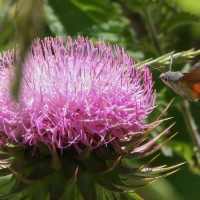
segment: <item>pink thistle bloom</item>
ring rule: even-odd
[[[73,145],[79,153],[85,146],[91,146],[91,150],[101,145],[106,145],[109,143],[116,145],[115,140],[124,140],[145,128],[143,121],[154,107],[155,96],[152,87],[152,77],[147,67],[138,70],[135,64],[127,54],[117,46],[113,47],[105,45],[102,40],[94,46],[90,39],[79,37],[74,43],[69,36],[66,47],[61,38],[56,38],[45,38],[43,41],[38,39],[34,41],[23,63],[23,74],[19,98],[18,101],[13,98],[11,92],[11,87],[15,77],[16,61],[19,55],[14,50],[5,52],[1,55],[0,66],[0,132],[3,133],[2,138],[2,143],[17,144],[25,144],[37,148],[38,142],[43,143],[50,148],[54,147],[62,149]]]

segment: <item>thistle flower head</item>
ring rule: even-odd
[[[4,52],[0,64],[0,102],[1,106],[0,117],[0,131],[5,133],[9,142],[15,144],[20,143],[37,146],[39,141],[50,147],[53,145],[57,148],[66,148],[72,145],[80,152],[83,146],[91,145],[91,150],[101,145],[111,143],[115,144],[116,139],[122,140],[130,135],[143,129],[144,128],[143,121],[154,106],[154,96],[152,92],[152,81],[150,71],[145,67],[141,69],[136,68],[134,63],[128,55],[118,47],[107,47],[101,40],[95,47],[91,40],[80,37],[74,43],[69,37],[65,47],[61,38],[47,38],[42,41],[38,39],[34,41],[23,64],[23,72],[19,102],[13,99],[10,89],[15,79],[16,61],[19,56],[14,57],[14,51]]]
[[[43,40],[35,39],[24,60],[20,91],[18,100],[13,98],[11,90],[16,78],[16,73],[19,59],[19,49],[5,52],[0,57],[0,149],[0,172],[2,176],[14,175],[0,187],[6,189],[5,195],[0,198],[9,199],[18,195],[17,199],[85,199],[92,200],[111,199],[133,199],[126,192],[133,192],[138,188],[145,186],[159,178],[171,174],[165,172],[179,166],[166,167],[162,166],[154,168],[147,167],[155,158],[142,166],[135,168],[135,159],[141,158],[153,153],[162,147],[168,140],[159,144],[155,144],[159,138],[167,132],[170,127],[148,141],[145,140],[153,128],[164,120],[158,120],[146,126],[143,121],[154,108],[155,95],[152,89],[152,81],[150,71],[144,66],[140,70],[126,53],[117,46],[106,46],[102,40],[94,46],[90,39],[79,37],[74,43],[69,36],[66,47],[61,38],[47,38]],[[8,185],[11,190],[7,190]]]

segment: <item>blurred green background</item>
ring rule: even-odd
[[[178,52],[186,51],[193,48],[200,49],[200,0],[165,0],[167,1],[156,0],[70,0],[0,0],[0,53],[14,47],[18,44],[22,50],[22,57],[25,53],[33,38],[38,37],[43,38],[49,36],[62,36],[65,42],[68,35],[74,38],[80,35],[93,38],[94,43],[100,39],[105,40],[106,43],[117,44],[125,49],[125,52],[131,56],[135,62],[141,61],[151,58],[155,59],[165,54],[173,51]],[[172,117],[174,118],[159,126],[153,134],[157,134],[174,122],[177,122],[169,131],[168,136],[178,131],[178,135],[169,142],[162,150],[162,155],[151,166],[161,165],[165,164],[170,165],[186,161],[179,171],[165,179],[161,179],[143,189],[138,190],[139,195],[148,200],[200,200],[200,171],[199,152],[195,149],[195,145],[191,137],[192,133],[200,131],[200,103],[194,103],[199,109],[191,105],[164,85],[161,80],[157,78],[161,73],[153,70],[154,87],[157,92],[157,107],[150,116],[146,123],[154,121],[175,96],[175,99],[164,117]],[[186,71],[200,59],[197,55],[193,60],[173,60],[173,71]],[[169,68],[169,64],[158,66],[165,71]]]

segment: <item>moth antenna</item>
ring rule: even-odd
[[[173,59],[173,55],[174,51],[170,53],[172,54],[171,55],[170,62],[169,71],[171,71]]]
[[[155,70],[163,73],[165,72],[160,69],[152,67],[148,65],[146,65],[147,67],[153,70]]]
[[[166,74],[166,78],[167,76],[167,75],[166,72],[165,72],[160,69],[155,68],[148,65],[146,65],[148,68],[158,71],[162,73]],[[161,77],[156,77],[159,78]]]

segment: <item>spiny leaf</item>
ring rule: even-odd
[[[172,103],[174,99],[175,98],[173,98],[164,110],[159,117],[158,117],[156,121],[160,120],[166,112]]]
[[[141,171],[141,170],[145,168],[153,162],[160,154],[158,154],[158,155],[152,158],[151,160],[140,167],[138,168],[132,168],[132,167],[127,165],[127,166],[120,164],[117,165],[114,169],[114,171],[118,172],[120,174],[134,174]]]
[[[10,166],[13,170],[19,172],[20,171],[24,171],[25,168],[29,169],[31,171],[32,168],[33,170],[33,163],[29,164],[25,163],[27,162],[24,163],[20,161],[22,160],[14,159]]]
[[[73,183],[77,181],[79,171],[81,171],[81,166],[79,162],[70,158],[67,156],[62,156],[61,158],[61,162],[64,169],[63,176],[65,180],[69,183]]]
[[[38,148],[38,149],[42,154],[47,155],[51,155],[51,151],[50,150],[47,146],[48,145],[46,145],[42,142],[38,140],[37,142]]]
[[[98,156],[100,158],[104,160],[113,159],[114,159],[114,160],[118,158],[118,154],[117,156],[114,151],[113,151],[109,148],[104,145],[103,145],[99,147],[94,150],[94,151]]]
[[[147,169],[145,168],[150,165],[160,154],[159,154],[155,156],[149,161],[140,167],[139,167],[137,171],[136,170],[137,173],[143,170],[143,169]]]
[[[174,173],[180,169],[175,169],[177,170],[174,170],[170,172],[160,175],[159,174],[152,176],[144,175],[146,176],[140,175],[133,175],[129,174],[123,175],[125,179],[125,177],[127,178],[126,182],[133,185],[137,186],[140,184],[138,183],[145,184],[145,183],[149,184],[153,182],[158,179],[166,177]]]
[[[155,152],[160,149],[163,145],[173,138],[177,133],[176,133],[162,143],[158,145],[153,146],[148,149],[144,150],[146,151],[140,152],[136,152],[132,153],[128,156],[126,157],[131,158],[140,158],[145,157]]]
[[[165,172],[171,170],[180,166],[184,164],[185,163],[179,163],[181,164],[174,165],[169,167],[163,166],[151,168],[145,168],[137,173],[139,175],[144,175],[146,174],[151,175]]]
[[[171,125],[158,135],[153,138],[148,142],[134,149],[131,153],[140,152],[142,152],[147,149],[151,146],[161,137],[176,123],[174,123]]]
[[[108,176],[108,174],[101,174],[99,175],[94,175],[94,177],[97,183],[106,189],[114,192],[123,192],[126,190],[119,189],[113,185],[111,181]]]
[[[113,173],[113,172],[109,174],[109,177],[112,183],[118,188],[131,191],[133,192],[135,188],[134,188],[130,185],[124,182],[123,179],[119,178],[119,175],[117,173]]]
[[[15,147],[11,147],[5,146],[6,149],[8,153],[19,160],[23,161],[21,162],[26,162],[25,159],[23,159],[21,155],[23,155],[24,150],[20,149],[21,148],[17,146]],[[28,161],[27,163],[29,163]]]
[[[144,136],[144,133],[142,132],[134,132],[134,133],[131,138],[131,139],[127,141],[125,140],[119,140],[118,142],[120,146],[120,147],[124,147],[135,144],[136,143],[141,140],[141,138],[145,137]]]
[[[116,160],[112,161],[109,161],[109,163],[107,163],[102,159],[101,159],[97,156],[93,154],[92,154],[88,160],[84,162],[84,165],[87,170],[93,173],[105,173],[110,171],[116,166],[119,161],[121,157],[120,155]]]
[[[19,180],[20,180],[26,184],[30,184],[34,182],[34,181],[26,178],[21,175],[21,174],[14,170],[10,167],[8,167],[12,172],[15,176],[17,176]]]
[[[80,154],[73,148],[70,148],[66,149],[66,151],[70,157],[79,161],[83,161],[87,160],[90,156],[91,150],[91,142],[90,145],[86,147],[85,146],[85,150],[84,148]]]
[[[0,160],[2,161],[6,159],[6,160],[12,157],[11,156],[11,155],[7,153],[1,153],[0,151]]]
[[[55,146],[54,145],[53,143],[52,145],[52,149],[53,147],[52,152],[52,166],[56,171],[60,171],[62,168],[61,162],[56,150]]]
[[[11,165],[11,164],[13,160],[14,159],[10,159],[6,160],[0,161],[0,166],[1,168],[5,168]]]
[[[79,168],[77,167],[72,177],[71,178],[67,178],[67,180],[65,175],[64,177],[65,179],[65,181],[66,179],[68,183],[74,184],[76,181],[77,183],[78,177]]]
[[[132,147],[129,151],[130,152],[134,151],[134,149],[136,149],[139,145],[140,147],[140,144],[144,142],[144,141],[154,128],[156,127],[163,122],[169,119],[170,119],[172,118],[167,118],[165,119],[161,119],[154,121],[156,122],[151,123],[149,128],[142,134],[144,135],[140,138],[141,139],[137,141],[137,144]]]
[[[148,176],[147,174],[147,176],[132,174],[127,174],[122,176],[125,178],[127,178],[126,182],[129,184],[130,184],[138,188],[146,185],[147,184],[151,183],[150,182],[154,181],[160,177],[162,175]]]

